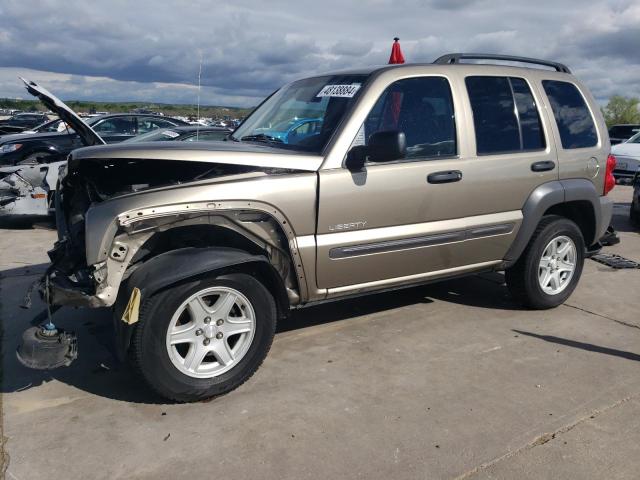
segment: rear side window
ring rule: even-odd
[[[478,155],[494,154],[545,149],[546,144],[535,100],[528,85],[523,78],[508,77],[470,76],[465,79],[473,113],[477,150]]]
[[[542,84],[549,99],[561,139],[562,147],[566,149],[586,148],[597,145],[597,134],[593,119],[583,97],[575,85],[567,82],[550,80],[544,80]]]

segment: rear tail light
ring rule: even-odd
[[[610,154],[607,159],[606,164],[605,178],[604,185],[604,190],[603,194],[606,195],[615,187],[616,183],[615,178],[613,172],[616,166],[616,159],[614,155]]]
[[[33,193],[35,194],[31,194],[31,197],[35,199],[46,198],[46,194],[44,193]]]

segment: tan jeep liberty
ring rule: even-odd
[[[546,309],[563,303],[577,286],[586,253],[596,248],[611,219],[612,202],[605,196],[614,184],[608,134],[598,106],[586,88],[561,64],[528,58],[451,53],[430,64],[408,64],[330,73],[289,83],[270,96],[223,142],[178,143],[137,143],[82,148],[71,153],[57,193],[58,242],[50,253],[52,262],[40,289],[52,308],[59,306],[113,307],[119,354],[130,359],[151,387],[162,396],[178,401],[192,401],[228,392],[245,382],[262,363],[271,345],[277,321],[291,309],[342,298],[486,271],[503,271],[512,295],[531,309]],[[30,90],[71,123],[80,120],[33,83]],[[90,138],[92,129],[78,125],[75,129]],[[505,61],[529,66],[506,66]]]

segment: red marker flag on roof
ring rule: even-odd
[[[386,129],[394,130],[398,128],[398,124],[402,101],[402,93],[395,91],[397,92],[391,92],[389,106],[384,115],[384,124]],[[401,50],[398,37],[395,37],[388,64],[403,64],[405,60]]]
[[[391,53],[388,64],[401,64],[406,63],[399,43],[399,38],[395,36],[394,41],[392,48]]]

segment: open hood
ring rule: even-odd
[[[83,143],[87,146],[103,145],[107,143],[87,124],[71,109],[59,99],[42,87],[33,82],[20,77],[25,84],[27,91],[32,95],[37,98],[48,108],[55,113],[72,128],[80,137]]]

